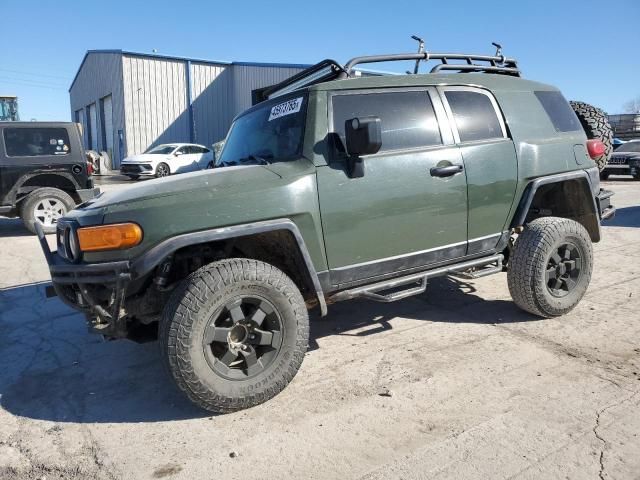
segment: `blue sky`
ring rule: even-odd
[[[640,95],[640,0],[581,1],[539,0],[534,2],[502,1],[344,1],[210,1],[65,1],[2,0],[2,36],[0,42],[0,94],[18,94],[22,120],[70,120],[68,89],[87,49],[121,49],[150,53],[154,48],[161,54],[221,60],[312,63],[328,57],[343,63],[351,57],[366,54],[414,51],[416,45],[409,37],[416,34],[426,39],[428,50],[482,53],[493,53],[492,41],[502,42],[505,54],[517,58],[525,77],[553,84],[561,88],[567,98],[590,102],[612,113],[620,113],[625,102]],[[387,69],[407,70],[408,65],[398,65]]]

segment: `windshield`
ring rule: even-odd
[[[171,153],[176,147],[176,145],[160,145],[155,147],[154,147],[146,151],[145,154],[159,154],[166,155]]]
[[[228,166],[246,164],[261,164],[291,159],[301,154],[304,132],[306,105],[306,97],[300,95],[266,105],[241,116],[232,125],[221,154],[215,166]]]
[[[628,142],[622,145],[618,148],[616,149],[616,153],[625,152],[640,152],[640,141],[631,141],[633,142]]]

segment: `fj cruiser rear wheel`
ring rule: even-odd
[[[58,220],[75,207],[75,203],[72,197],[65,192],[56,188],[45,187],[37,189],[30,193],[23,202],[20,210],[23,223],[30,232],[36,233],[35,224],[39,223],[46,234],[55,232]]]
[[[604,170],[613,151],[613,131],[605,112],[598,108],[586,103],[578,101],[569,101],[580,122],[588,138],[601,140],[605,146],[605,152],[602,156],[598,157],[595,161],[600,171]]]
[[[533,314],[548,318],[563,315],[575,307],[585,294],[591,278],[593,259],[593,254],[591,240],[585,228],[575,220],[553,217],[535,219],[527,225],[516,241],[514,251],[509,263],[508,278],[508,285],[511,296],[520,308]]]
[[[164,310],[160,325],[159,336],[163,357],[170,373],[177,385],[196,404],[209,411],[221,413],[234,411],[263,403],[281,392],[297,373],[307,348],[309,329],[308,314],[302,295],[292,280],[280,270],[263,262],[245,259],[230,259],[212,263],[201,268],[182,281],[172,294]]]

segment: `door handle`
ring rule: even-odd
[[[431,176],[438,177],[449,177],[461,172],[464,170],[464,166],[460,164],[456,164],[447,166],[439,167],[434,167],[430,169]]]

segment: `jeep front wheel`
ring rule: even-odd
[[[283,390],[296,374],[303,360],[307,348],[309,329],[308,313],[302,296],[294,282],[280,270],[263,262],[245,259],[230,259],[212,263],[201,268],[182,281],[172,294],[164,310],[159,332],[161,350],[169,372],[179,388],[196,404],[207,410],[220,413],[231,412],[263,403]]]
[[[37,189],[30,193],[23,201],[20,210],[20,215],[26,228],[32,233],[36,233],[35,224],[39,222],[45,234],[54,233],[57,227],[57,221],[76,206],[72,197],[65,192],[56,188],[51,188],[47,187]]]
[[[582,225],[573,220],[554,217],[547,217],[534,220],[527,225],[516,241],[513,254],[509,261],[508,280],[509,291],[514,301],[520,308],[533,314],[548,318],[563,315],[575,307],[583,297],[590,282],[593,263],[593,254],[591,241],[588,233]]]

